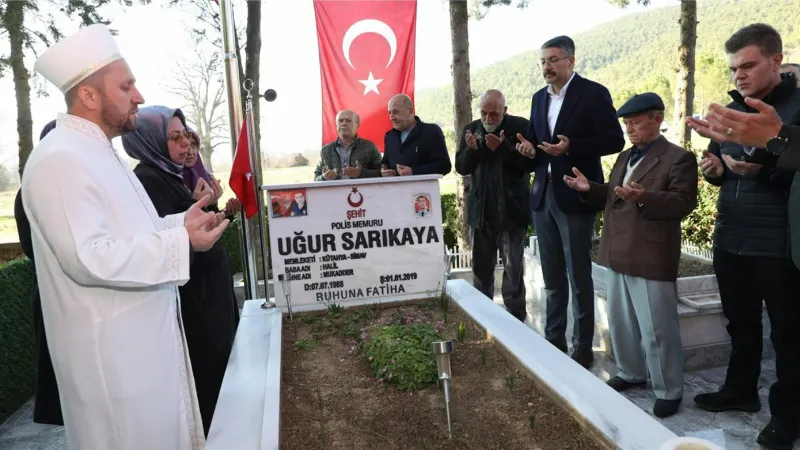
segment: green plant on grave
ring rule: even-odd
[[[362,342],[361,348],[362,354],[369,359],[374,375],[383,383],[391,383],[401,390],[418,389],[437,380],[437,374],[435,361],[431,348],[432,342],[443,339],[431,325],[421,324],[383,326],[376,336]]]
[[[457,326],[456,331],[456,335],[458,343],[459,342],[463,342],[464,339],[466,334],[466,325],[464,322],[460,322]]]
[[[505,382],[506,388],[510,391],[508,392],[512,392],[515,386],[516,377],[515,375],[512,375],[505,377]]]
[[[480,365],[485,367],[487,354],[487,349],[485,348],[481,348],[480,351]]]
[[[327,305],[327,311],[328,315],[335,317],[337,317],[341,316],[344,311],[344,307],[341,305],[337,304],[334,302],[332,303]]]
[[[310,340],[302,339],[304,340],[299,340],[294,343],[294,350],[308,350],[312,348],[313,348],[313,342],[309,341]]]
[[[437,298],[437,303],[439,308],[443,315],[443,321],[447,324],[448,314],[450,309],[451,297],[447,293],[443,291]]]

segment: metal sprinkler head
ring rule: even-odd
[[[452,439],[452,432],[450,410],[450,385],[452,378],[450,362],[450,355],[454,350],[454,346],[452,341],[438,341],[432,343],[432,349],[436,358],[438,377],[442,382],[445,401],[448,430],[448,436]]]

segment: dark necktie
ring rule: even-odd
[[[630,165],[632,166],[636,164],[644,155],[644,153],[638,148],[634,147],[632,150],[630,160]]]

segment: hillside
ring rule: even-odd
[[[664,98],[669,114],[672,109],[679,39],[679,5],[635,14],[601,25],[583,33],[572,36],[576,43],[576,68],[578,73],[608,86],[617,107],[636,92],[655,91]],[[800,0],[708,0],[698,3],[698,27],[695,111],[701,111],[709,102],[726,100],[726,93],[731,87],[723,45],[726,39],[736,30],[750,23],[761,22],[769,23],[781,32],[786,53],[800,44]],[[535,49],[473,72],[471,78],[473,94],[497,87],[505,93],[510,114],[529,115],[531,94],[545,85],[537,65],[540,57],[538,45],[533,43]],[[448,85],[416,92],[417,109],[423,120],[435,122],[446,128],[452,128],[452,87]],[[477,119],[477,101],[474,115]]]

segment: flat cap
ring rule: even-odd
[[[655,93],[647,92],[648,93],[637,94],[627,101],[617,112],[619,118],[638,114],[653,110],[661,111],[665,111],[665,106],[660,96]]]

